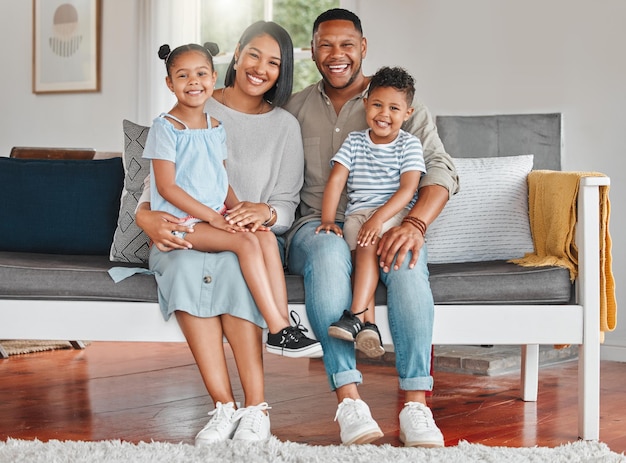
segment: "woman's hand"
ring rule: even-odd
[[[324,222],[316,228],[315,232],[317,235],[320,231],[324,231],[327,233],[333,232],[334,233],[340,237],[343,237],[343,232],[341,228],[336,223],[332,222]]]
[[[393,227],[386,232],[379,241],[377,249],[377,255],[379,255],[379,264],[385,273],[389,271],[395,256],[396,260],[393,269],[398,270],[402,265],[409,251],[412,253],[409,263],[409,268],[413,268],[417,262],[419,256],[419,252],[425,241],[423,236],[414,226],[405,223],[400,226]]]
[[[175,249],[188,249],[192,248],[192,244],[182,238],[174,236],[172,232],[181,232],[192,233],[194,228],[180,225],[183,220],[176,217],[168,213],[150,210],[149,203],[142,203],[138,208],[136,214],[136,223],[148,236],[156,247],[161,251],[166,252]]]
[[[228,210],[225,217],[229,224],[245,228],[252,232],[266,230],[268,229],[262,225],[270,218],[270,211],[265,203],[255,203],[246,201],[242,201],[237,204]]]

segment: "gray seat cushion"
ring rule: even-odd
[[[113,265],[134,267],[138,264],[111,263],[107,256],[73,256],[45,254],[0,252],[0,298],[76,300],[101,300],[157,302],[157,292],[155,280],[151,275],[136,275],[115,284],[106,271]],[[501,261],[490,262],[430,265],[430,279],[435,302],[441,304],[564,304],[570,301],[572,293],[568,270],[557,267],[527,268]],[[304,303],[304,286],[301,276],[287,275],[287,283],[290,303]],[[381,283],[376,294],[377,304],[386,304],[386,291]]]
[[[25,253],[0,252],[0,298],[76,300],[100,300],[157,302],[157,287],[153,275],[135,275],[116,284],[106,272],[114,265],[119,266],[137,267],[137,264],[112,263],[107,255],[64,255]]]
[[[430,275],[430,281],[435,303],[440,304],[568,304],[573,298],[573,285],[570,281],[569,270],[561,267],[524,267],[504,261],[488,261],[490,262],[447,264],[429,265]]]

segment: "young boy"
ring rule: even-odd
[[[332,170],[324,191],[321,224],[315,231],[333,232],[344,237],[352,252],[354,262],[353,297],[350,311],[345,310],[340,319],[328,328],[328,335],[356,343],[356,348],[370,357],[379,357],[385,353],[378,328],[374,322],[374,297],[379,277],[379,268],[375,245],[382,234],[392,227],[399,225],[415,202],[420,178],[425,169],[421,143],[418,138],[401,129],[402,124],[410,117],[414,110],[411,106],[415,91],[413,78],[402,68],[383,67],[372,77],[367,96],[364,100],[367,124],[370,129],[350,133],[340,149],[331,160]],[[347,186],[348,202],[343,229],[334,222],[342,191]]]

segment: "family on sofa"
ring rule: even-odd
[[[342,237],[334,233],[315,233],[321,218],[325,185],[331,170],[330,161],[349,133],[367,129],[365,105],[370,81],[360,67],[368,49],[359,18],[345,9],[332,9],[321,14],[313,24],[312,55],[323,80],[291,96],[294,56],[290,37],[283,28],[272,22],[256,22],[243,33],[226,74],[224,88],[213,91],[212,66],[191,60],[187,64],[168,63],[168,80],[179,101],[173,110],[188,128],[222,126],[226,134],[228,181],[238,201],[227,200],[228,209],[221,223],[207,213],[209,226],[235,227],[237,233],[252,229],[258,235],[268,228],[275,232],[289,272],[304,276],[306,311],[316,337],[321,343],[329,385],[338,398],[337,419],[343,444],[369,443],[384,435],[356,388],[363,380],[356,366],[354,343],[330,336],[327,329],[351,307],[351,251]],[[150,192],[156,188],[148,183],[136,212],[136,222],[154,242],[150,252],[150,267],[157,276],[160,303],[166,317],[174,313],[198,365],[202,378],[215,405],[207,425],[195,436],[197,445],[228,439],[252,441],[270,437],[269,407],[264,396],[261,332],[268,325],[259,312],[234,254],[210,254],[188,249],[204,227],[183,225],[184,220],[164,211],[150,209]],[[429,283],[424,233],[459,187],[453,161],[445,151],[428,110],[420,102],[413,102],[410,116],[401,127],[421,140],[426,173],[421,177],[417,199],[405,219],[375,240],[380,266],[380,277],[388,290],[389,322],[395,347],[400,389],[405,391],[406,403],[400,414],[400,439],[408,446],[441,447],[445,443],[424,398],[433,385],[430,367],[434,304]],[[235,357],[245,396],[242,406],[238,409],[224,359],[223,336],[228,340]],[[198,115],[196,95],[213,92],[203,108],[211,118],[184,120],[190,114]],[[268,290],[286,317],[285,288],[269,286]],[[347,198],[342,194],[335,220],[342,227]],[[152,182],[169,181],[174,177],[171,170],[168,175],[152,176]],[[236,262],[213,273],[214,266],[225,259]],[[309,341],[300,328],[291,339]],[[376,122],[381,126],[390,125],[388,114]],[[211,284],[202,284],[205,275],[213,274]],[[384,114],[397,110],[394,104],[379,113]],[[171,197],[179,201],[186,198],[178,192]],[[185,206],[187,213],[202,209]],[[209,81],[206,88],[196,82]]]

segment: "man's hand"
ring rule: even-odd
[[[396,262],[393,269],[398,270],[405,260],[408,252],[412,253],[408,268],[414,268],[419,258],[419,253],[425,242],[425,238],[417,227],[409,223],[403,222],[400,226],[392,228],[385,233],[378,244],[377,250],[380,266],[385,272],[389,272],[395,256]],[[420,189],[417,201],[408,215],[420,218],[426,226],[433,222],[443,209],[448,200],[448,191],[445,187],[437,185],[428,185]]]
[[[418,260],[420,250],[424,244],[424,238],[418,230],[410,224],[405,223],[400,226],[394,227],[390,229],[383,235],[378,244],[377,251],[379,258],[379,264],[383,271],[388,273],[395,256],[395,260],[394,270],[398,270],[402,265],[409,251],[412,253],[409,263],[409,268],[413,269]]]
[[[180,232],[193,233],[193,228],[180,225],[183,220],[165,212],[157,211],[151,211],[149,207],[149,203],[143,203],[137,208],[136,219],[136,223],[148,236],[159,250],[165,252],[175,249],[189,249],[193,247],[189,242],[172,234],[175,231]]]

